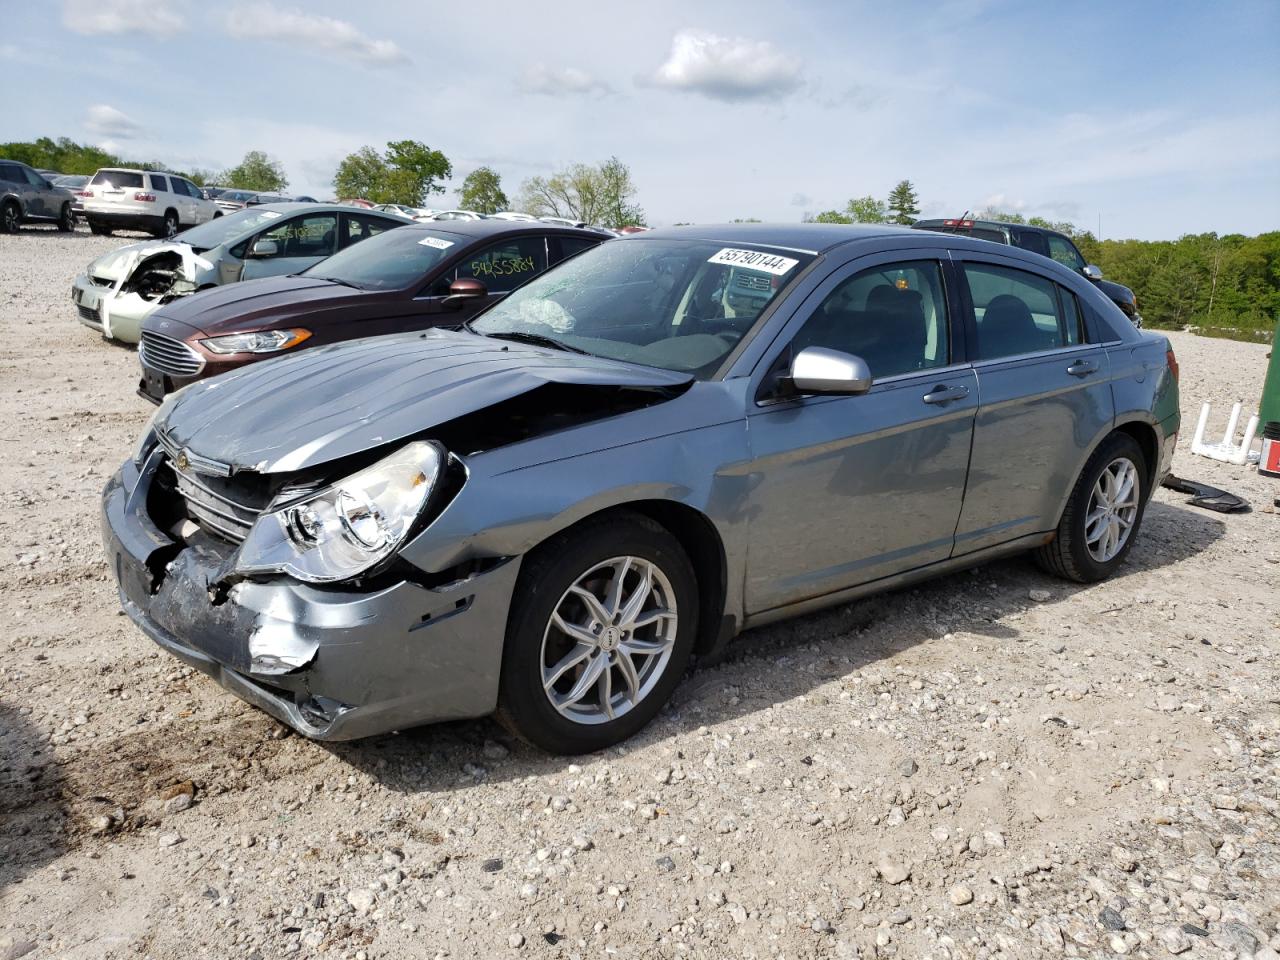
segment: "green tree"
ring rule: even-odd
[[[452,174],[452,167],[446,156],[418,141],[404,140],[389,142],[384,155],[367,146],[345,157],[336,171],[333,183],[340,198],[364,198],[376,203],[396,203],[412,206],[421,206],[428,195],[445,191],[442,182]]]
[[[615,157],[598,165],[576,164],[548,177],[536,176],[522,183],[521,208],[536,216],[557,216],[616,228],[644,225],[644,212],[634,201],[636,191],[628,167]]]
[[[464,178],[460,195],[460,206],[464,209],[486,214],[496,213],[507,209],[509,205],[508,198],[501,188],[501,182],[499,174],[488,166],[481,166],[471,172]]]
[[[281,163],[259,150],[251,150],[245,154],[240,164],[224,171],[217,176],[217,185],[244,190],[263,192],[280,192],[288,186],[288,180]]]
[[[850,199],[847,204],[845,211],[851,222],[866,223],[890,223],[889,211],[886,202],[868,195],[863,197]]]
[[[918,197],[911,181],[903,179],[891,191],[888,197],[886,206],[890,221],[902,225],[911,225],[919,216]]]
[[[1028,221],[1020,214],[1002,210],[992,207],[988,207],[973,215],[972,219],[994,221],[1015,224],[1023,224]]]
[[[849,214],[835,210],[828,210],[806,218],[806,222],[823,223],[848,224],[854,222],[852,218]]]

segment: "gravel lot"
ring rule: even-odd
[[[1174,470],[1250,497],[1253,513],[1226,517],[1183,505],[1187,497],[1159,490],[1124,575],[1088,590],[1049,579],[1021,560],[1004,562],[743,636],[724,663],[692,673],[658,723],[622,748],[570,762],[521,746],[490,721],[439,726],[353,744],[323,746],[300,738],[157,650],[120,614],[99,546],[98,493],[153,409],[135,395],[137,358],[77,323],[68,297],[71,278],[92,258],[125,240],[33,230],[0,239],[0,614],[10,626],[0,638],[0,958],[197,957],[1009,957],[1126,955],[1277,959],[1280,938],[1280,518],[1271,504],[1280,484],[1179,451]],[[1188,435],[1203,400],[1213,401],[1219,431],[1230,400],[1256,401],[1266,364],[1263,346],[1176,335]]]

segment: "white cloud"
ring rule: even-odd
[[[298,47],[310,45],[368,64],[383,66],[409,62],[407,54],[393,41],[371,39],[349,22],[330,17],[310,15],[296,9],[286,9],[267,4],[256,5],[240,4],[231,9],[226,19],[226,28],[231,37],[254,40],[271,39]]]
[[[520,87],[527,93],[552,96],[602,94],[613,92],[608,84],[575,67],[551,67],[543,63],[537,63],[524,71],[520,79]]]
[[[1015,199],[1004,193],[996,193],[988,196],[981,202],[981,208],[998,210],[1003,212],[1022,213],[1028,208],[1028,204],[1020,199]]]
[[[675,33],[667,59],[649,79],[652,84],[695,93],[723,101],[779,98],[793,92],[803,84],[801,60],[779,51],[771,42],[737,37],[727,37],[700,30],[685,29]]]
[[[141,131],[141,126],[126,114],[114,107],[104,104],[89,106],[84,123],[85,128],[97,137],[119,139],[129,139],[137,136]]]
[[[156,36],[169,36],[187,29],[186,0],[63,0],[62,24],[74,32],[92,35],[97,34],[144,33]]]

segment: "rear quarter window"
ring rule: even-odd
[[[162,192],[169,192],[169,188],[168,181],[166,177],[152,174],[149,178],[152,190]]]

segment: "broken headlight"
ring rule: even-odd
[[[232,334],[204,339],[200,341],[205,348],[216,354],[259,353],[275,352],[292,348],[310,337],[311,331],[300,328],[296,328]]]
[[[340,581],[359,575],[392,555],[408,538],[444,468],[445,454],[438,445],[428,442],[413,442],[373,465],[319,491],[272,507],[258,518],[239,551],[235,569],[244,574],[279,572],[313,584]]]

